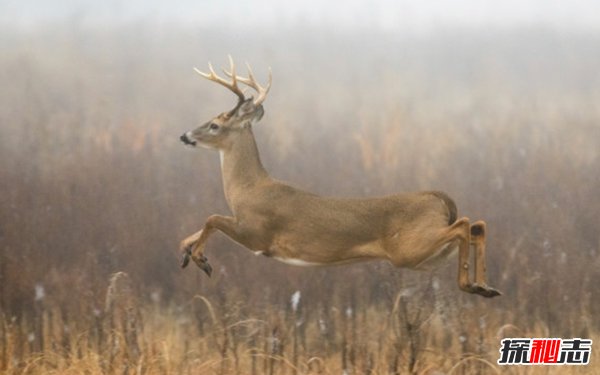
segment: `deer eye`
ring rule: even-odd
[[[215,130],[219,129],[219,125],[215,123],[211,123],[209,126],[209,127],[211,130]]]

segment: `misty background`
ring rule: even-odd
[[[426,1],[406,0],[395,1],[389,0],[370,1],[366,0],[334,1],[283,1],[261,0],[249,2],[238,0],[228,2],[183,0],[167,3],[155,0],[144,1],[140,0],[123,1],[115,0],[100,2],[81,0],[61,0],[49,2],[29,0],[20,1],[6,0],[0,5],[0,19],[4,24],[32,29],[41,23],[70,21],[91,26],[110,26],[135,22],[149,22],[159,27],[170,28],[176,25],[193,27],[206,26],[222,28],[237,28],[250,27],[263,29],[309,27],[317,27],[342,31],[371,29],[381,31],[414,33],[435,32],[445,28],[490,28],[543,27],[565,31],[598,31],[600,23],[600,6],[594,0],[578,0],[566,2],[558,0],[498,1],[456,0],[451,2],[435,0]]]
[[[411,371],[427,361],[404,346],[408,337],[459,357],[440,356],[436,363],[449,368],[460,356],[474,353],[495,363],[499,331],[511,325],[513,337],[598,337],[600,306],[599,216],[600,166],[600,7],[595,1],[415,1],[279,2],[242,2],[74,1],[0,1],[0,310],[5,323],[0,331],[3,347],[0,370],[23,367],[29,354],[67,345],[72,332],[90,332],[90,347],[104,348],[102,328],[113,274],[125,272],[147,326],[156,327],[157,316],[169,316],[185,334],[176,337],[173,346],[188,344],[188,334],[207,345],[197,350],[204,356],[228,354],[227,345],[211,335],[214,319],[190,299],[201,296],[212,303],[224,326],[252,318],[267,322],[264,337],[230,334],[250,346],[299,327],[308,327],[300,356],[340,354],[343,363],[402,363]],[[223,195],[217,152],[188,149],[178,141],[182,133],[234,106],[236,96],[195,74],[192,67],[226,66],[229,53],[240,66],[247,60],[262,83],[272,67],[274,84],[265,102],[265,117],[253,128],[264,165],[274,177],[323,195],[368,196],[418,190],[444,190],[456,200],[460,215],[488,223],[488,281],[505,295],[489,301],[458,291],[455,260],[431,273],[397,269],[382,261],[341,267],[297,268],[255,255],[218,233],[210,239],[205,252],[216,271],[209,280],[198,268],[179,269],[178,241],[201,228],[209,214],[229,214]],[[382,345],[385,327],[373,326],[397,313],[398,300],[408,306],[397,319],[425,310],[442,323],[397,334],[397,344]],[[349,308],[356,313],[351,320],[365,332],[348,337],[343,313]],[[290,324],[290,297],[299,290],[302,309]],[[139,344],[139,351],[151,356],[152,348]],[[338,328],[319,331],[322,321]],[[48,329],[55,318],[63,328]],[[135,331],[148,342],[149,332]],[[176,364],[194,363],[186,356]]]

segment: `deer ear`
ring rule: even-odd
[[[263,106],[259,104],[258,108],[257,106],[253,118],[254,121],[260,121],[262,118],[264,114],[264,110]]]
[[[235,115],[237,119],[242,119],[242,126],[246,126],[246,123],[250,124],[259,121],[263,117],[264,111],[262,105],[256,106],[251,99],[241,104],[237,110]]]
[[[257,109],[256,108],[251,98],[250,99],[243,102],[238,109],[237,112],[238,117],[242,117],[247,115],[255,111]]]

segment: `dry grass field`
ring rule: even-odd
[[[77,24],[19,32],[4,28],[0,36],[0,335],[0,374],[455,374],[600,374],[600,355],[594,346],[590,366],[497,366],[501,337],[585,337],[600,343],[600,200],[600,37],[532,29],[472,34],[458,31],[444,35],[404,37],[391,34],[300,31],[243,34],[205,29],[154,28],[142,22],[105,29],[79,28]],[[323,195],[366,196],[425,189],[446,190],[456,201],[461,215],[488,221],[488,279],[505,295],[492,301],[458,291],[455,261],[431,273],[400,270],[382,262],[325,268],[296,268],[254,255],[220,235],[210,240],[206,253],[216,271],[209,280],[199,269],[178,269],[178,241],[199,228],[208,214],[228,212],[222,191],[218,155],[207,150],[189,150],[179,143],[178,135],[235,104],[233,94],[200,79],[191,68],[225,64],[227,54],[251,62],[261,79],[271,65],[274,85],[265,105],[266,115],[254,130],[265,166],[274,176]]]

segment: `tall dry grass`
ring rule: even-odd
[[[0,65],[0,370],[5,374],[65,373],[125,373],[258,374],[351,373],[486,374],[591,373],[599,359],[595,351],[589,368],[502,368],[495,365],[501,336],[598,337],[600,308],[597,286],[600,282],[598,219],[600,121],[597,37],[532,30],[474,35],[458,32],[442,36],[412,38],[389,35],[341,35],[305,32],[255,33],[241,41],[236,34],[211,30],[167,30],[140,24],[105,30],[77,29],[77,25],[41,29],[27,33],[7,32],[0,37],[4,47]],[[381,262],[333,268],[299,269],[258,258],[221,236],[211,239],[207,254],[216,270],[211,280],[196,270],[178,270],[177,241],[199,228],[209,213],[226,213],[216,155],[204,151],[192,152],[179,145],[178,135],[233,105],[231,94],[197,78],[190,67],[224,60],[227,53],[252,62],[257,73],[270,64],[275,82],[266,104],[266,115],[255,131],[264,162],[273,175],[322,194],[363,196],[422,189],[442,189],[454,196],[462,215],[485,219],[489,225],[488,262],[490,282],[506,294],[499,299],[486,300],[457,291],[454,263],[431,274],[400,270]],[[294,310],[290,298],[298,290],[300,299]]]

